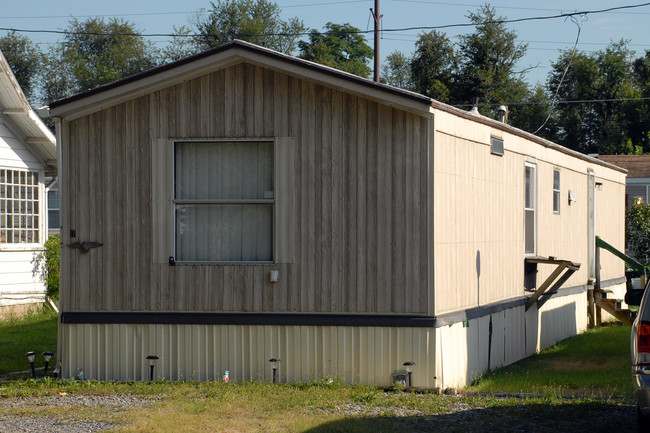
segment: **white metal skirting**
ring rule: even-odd
[[[587,292],[566,296],[550,298],[538,311],[536,305],[527,311],[523,305],[474,319],[435,329],[438,386],[442,388],[457,388],[465,386],[489,370],[508,365],[587,329]]]
[[[489,370],[508,365],[587,329],[587,293],[583,292],[549,299],[539,310],[534,305],[528,312],[522,305],[470,320],[436,328],[359,327],[341,326],[290,326],[115,324],[61,324],[62,343],[58,357],[62,362],[64,378],[76,375],[80,368],[88,379],[129,381],[149,379],[148,355],[156,355],[160,358],[155,369],[156,378],[205,381],[219,380],[227,369],[233,381],[272,380],[271,358],[280,358],[279,382],[304,382],[327,377],[339,378],[347,383],[361,383],[385,386],[391,384],[391,374],[409,360],[416,363],[413,375],[413,386],[425,388],[458,388],[466,385]]]
[[[149,363],[145,356],[156,355],[160,358],[155,369],[156,378],[205,381],[219,380],[227,369],[232,381],[272,381],[272,370],[268,360],[280,357],[279,382],[304,382],[326,377],[340,378],[347,383],[390,385],[392,371],[402,368],[403,362],[410,361],[417,363],[413,376],[413,386],[435,388],[433,328],[286,326],[120,324],[65,324],[61,325],[62,344],[59,355],[62,364],[64,377],[75,376],[79,369],[83,369],[86,378],[118,381],[147,380],[149,376]]]

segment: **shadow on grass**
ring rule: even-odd
[[[554,432],[624,433],[637,431],[636,422],[636,408],[630,403],[568,402],[546,403],[522,402],[514,405],[511,401],[495,407],[462,409],[451,413],[436,415],[408,416],[387,416],[347,418],[324,424],[305,431],[306,433],[355,432],[389,433],[400,432],[443,432],[447,433],[474,432],[534,432],[549,433]]]

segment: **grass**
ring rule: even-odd
[[[5,319],[0,319],[0,377],[10,372],[29,370],[30,368],[24,354],[30,351],[56,351],[57,341],[57,314],[51,310],[42,308],[31,312],[25,316],[12,316]],[[43,367],[38,362],[42,362],[42,357],[38,358],[37,367]]]
[[[611,326],[590,331],[561,343],[536,356],[487,375],[475,384],[457,395],[424,394],[405,391],[387,392],[378,387],[361,385],[343,385],[339,380],[331,384],[324,380],[294,384],[244,383],[152,382],[112,383],[91,381],[19,380],[0,382],[0,418],[5,421],[19,417],[51,417],[61,422],[109,422],[115,424],[118,432],[304,432],[313,433],[336,432],[365,432],[382,433],[440,431],[451,432],[482,431],[500,432],[521,431],[552,432],[559,431],[586,432],[633,431],[635,420],[629,373],[629,327]],[[7,362],[10,370],[27,368],[23,354],[28,350],[49,350],[56,339],[56,315],[43,312],[28,317],[22,322],[16,319],[0,322],[2,341],[16,346],[0,345],[0,362]],[[128,396],[143,400],[143,404],[125,408],[115,407],[105,403],[94,406],[70,406],[51,402],[79,396]],[[520,397],[487,395],[476,391],[541,393]],[[587,397],[566,399],[557,395],[582,392]],[[11,352],[19,353],[14,361],[3,361]]]
[[[496,370],[477,380],[468,390],[484,392],[521,392],[592,395],[603,396],[613,395],[632,396],[633,392],[630,370],[630,327],[618,324],[609,326],[591,329],[584,333],[561,342],[535,356],[524,359],[507,367]]]

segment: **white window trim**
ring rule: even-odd
[[[558,168],[554,168],[553,171],[553,180],[552,178],[553,186],[553,213],[557,215],[561,214],[561,170]],[[558,174],[558,189],[555,189],[555,175],[556,171]],[[555,209],[555,199],[556,193],[558,196],[558,210]]]
[[[38,199],[39,209],[38,218],[39,218],[37,231],[38,233],[39,242],[25,243],[0,243],[0,251],[43,251],[46,233],[45,226],[45,222],[44,203],[46,203],[45,196],[45,188],[43,183],[44,175],[44,170],[38,170],[26,168],[21,168],[0,166],[0,170],[6,170],[26,172],[36,173],[38,176]]]
[[[276,140],[272,138],[219,138],[215,139],[176,139],[172,141],[171,152],[172,159],[171,164],[171,201],[172,241],[172,250],[171,257],[173,257],[176,265],[271,265],[276,264],[276,201],[277,193],[274,189],[274,199],[266,199],[254,200],[254,202],[261,204],[272,204],[273,208],[272,213],[272,231],[271,236],[273,260],[269,261],[182,261],[176,259],[177,250],[176,247],[176,214],[175,209],[177,204],[217,204],[240,203],[252,203],[253,200],[176,200],[174,190],[175,162],[175,151],[177,143],[212,143],[225,142],[269,142],[273,144],[274,166],[274,188],[276,188],[275,158],[276,156]]]

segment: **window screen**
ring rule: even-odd
[[[204,262],[271,262],[273,258],[273,215],[274,197],[273,142],[176,142],[174,154],[175,251],[177,261]]]

